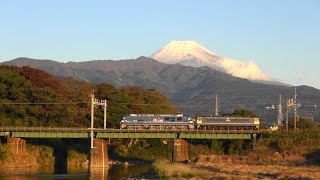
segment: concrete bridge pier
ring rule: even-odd
[[[173,156],[173,162],[180,162],[187,161],[188,159],[188,142],[186,140],[182,139],[174,139]]]
[[[7,138],[7,142],[9,149],[9,151],[15,156],[22,156],[26,155],[26,141],[25,139],[17,138],[13,138],[9,137]]]
[[[90,155],[90,167],[93,168],[97,167],[101,168],[105,168],[108,167],[108,158],[107,141],[103,139],[94,139],[94,144],[93,142],[94,148],[91,148]]]

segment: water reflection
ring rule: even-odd
[[[138,165],[134,165],[122,166],[124,165],[118,166],[113,166],[109,169],[108,173],[108,178],[111,179],[131,178],[137,177],[140,178],[152,178],[154,175],[152,164],[142,164]]]
[[[79,170],[75,172],[69,172],[62,173],[60,174],[56,173],[56,168],[52,167],[38,167],[33,168],[9,168],[1,169],[0,172],[0,179],[9,180],[38,180],[42,179],[46,180],[59,179],[78,180],[86,179],[90,176],[88,172],[88,168],[86,168]]]
[[[108,179],[108,172],[109,168],[90,168],[90,179],[93,180],[98,179],[96,180],[103,179]]]
[[[0,170],[0,179],[9,180],[24,180],[43,179],[47,180],[58,179],[79,180],[86,179],[115,179],[138,178],[154,178],[154,174],[152,164],[140,164],[138,165],[130,165],[126,166],[122,165],[114,165],[107,168],[88,168],[84,167],[80,168],[68,168],[66,172],[62,172],[57,173],[56,169],[54,167],[40,168],[8,168]]]
[[[153,169],[151,164],[141,164],[139,165],[130,165],[126,166],[122,165],[116,165],[112,166],[111,165],[109,169],[97,168],[91,168],[90,171],[90,179],[112,179],[141,178],[150,178],[154,177],[154,174]]]

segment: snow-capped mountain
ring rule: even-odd
[[[152,53],[151,58],[163,63],[170,64],[176,64],[178,63],[187,66],[197,67],[208,66],[224,72],[226,72],[234,76],[248,79],[253,80],[262,80],[267,81],[272,79],[266,74],[252,61],[244,62],[230,58],[226,57],[222,57],[204,47],[200,44],[196,42],[192,41],[180,41],[174,40],[153,54]]]
[[[173,40],[175,41],[172,41],[168,44],[152,55],[151,58],[152,58],[158,61],[168,64],[174,64],[179,63],[183,65],[195,67],[208,66],[212,67],[213,66],[214,66],[216,60],[220,59],[220,57],[214,53],[204,47],[198,43],[193,41],[179,41]]]

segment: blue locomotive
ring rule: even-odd
[[[126,114],[123,118],[120,123],[120,128],[123,129],[192,129],[194,128],[194,124],[193,120],[189,116],[181,114]]]

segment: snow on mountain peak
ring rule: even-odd
[[[219,57],[218,55],[204,47],[200,44],[194,41],[186,41],[174,40],[169,43],[153,54],[152,53],[151,58],[163,63],[170,64],[176,64],[178,63],[187,66],[197,67],[208,66],[215,69],[223,71],[234,76],[248,79],[253,80],[271,80],[271,78],[266,74],[253,62],[244,62],[237,60],[229,58],[223,57]]]
[[[216,60],[219,59],[219,56],[204,47],[200,44],[194,41],[183,41],[173,40],[158,51],[154,53],[151,57],[152,58],[158,61],[169,64],[174,64],[178,63],[189,66],[198,67],[210,65],[213,65]]]

